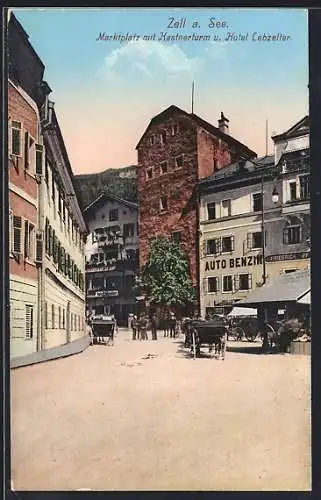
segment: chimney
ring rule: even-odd
[[[225,117],[223,112],[221,112],[221,117],[218,121],[218,127],[220,131],[226,134],[230,133],[229,132],[229,124],[228,126],[229,120]]]

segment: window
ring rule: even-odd
[[[24,161],[25,169],[28,170],[29,168],[29,134],[27,130],[24,135],[25,138],[24,143]]]
[[[175,168],[181,168],[183,165],[183,155],[181,155],[175,158]]]
[[[283,235],[283,240],[284,244],[296,244],[301,243],[302,239],[302,230],[301,226],[297,225],[298,226],[290,226],[285,229]]]
[[[251,288],[252,284],[252,276],[249,274],[240,274],[239,277],[239,290],[248,290]]]
[[[38,144],[37,143],[35,147],[36,149],[36,174],[41,175],[42,175],[43,154],[43,146]]]
[[[296,190],[296,182],[294,181],[289,183],[290,197],[290,201],[296,200],[297,199]]]
[[[181,242],[181,231],[176,231],[172,233],[172,241],[178,244]]]
[[[172,124],[171,131],[171,135],[173,136],[177,134],[178,130],[178,126],[179,125],[175,124],[173,126]]]
[[[287,269],[283,271],[285,272],[283,273],[287,273],[285,274],[295,272],[298,270],[296,269]]]
[[[218,281],[217,277],[209,277],[208,280],[208,293],[214,293],[218,292]]]
[[[257,232],[249,233],[248,232],[247,239],[247,248],[250,249],[255,249],[262,248],[263,246],[263,242],[262,231]]]
[[[213,171],[215,172],[217,171],[218,163],[216,159],[213,159]]]
[[[168,201],[167,196],[162,196],[160,199],[160,211],[162,212],[167,210],[168,208]]]
[[[123,236],[126,237],[133,237],[135,234],[135,224],[133,223],[128,223],[123,225]]]
[[[220,238],[214,238],[216,239],[211,239],[206,241],[206,255],[214,255],[219,253],[220,249]]]
[[[22,252],[22,218],[19,216],[13,216],[13,246],[12,250],[14,254],[20,255]]]
[[[34,257],[34,241],[35,229],[34,225],[27,221],[25,221],[24,224],[24,258],[27,259],[33,259]]]
[[[224,199],[221,203],[221,217],[224,217],[231,216],[231,200],[229,199],[225,200]]]
[[[153,134],[152,137],[151,135],[149,139],[150,145],[153,145],[155,142],[155,137]]]
[[[232,276],[230,275],[226,275],[228,276],[223,276],[223,292],[229,292],[233,291],[233,287]]]
[[[256,212],[262,211],[263,205],[263,200],[262,193],[257,193],[253,194],[253,211]]]
[[[161,144],[165,144],[167,140],[167,136],[166,131],[162,131],[160,136]]]
[[[215,202],[211,202],[213,203],[207,203],[207,215],[208,220],[215,220],[216,218],[216,210],[215,206],[216,206]]]
[[[21,152],[22,146],[21,141],[22,143],[22,127],[21,122],[16,121],[12,121],[11,124],[11,154],[15,155],[16,156],[21,156]]]
[[[58,310],[58,328],[61,329],[61,308],[59,305]]]
[[[147,168],[146,173],[146,179],[149,180],[153,178],[153,167],[149,167],[151,168]]]
[[[45,162],[45,181],[48,185],[49,179],[49,164],[47,160]]]
[[[52,305],[52,329],[56,328],[55,327],[55,308],[53,303]]]
[[[47,329],[48,327],[48,306],[47,302],[45,302],[44,307],[44,328]]]
[[[160,166],[160,172],[162,175],[167,173],[168,169],[167,168],[167,162],[165,161],[161,163]]]
[[[308,175],[303,175],[299,177],[300,189],[300,199],[305,200],[305,199],[309,199],[310,195],[310,176]]]
[[[222,253],[227,252],[232,252],[234,249],[234,236],[225,236],[227,237],[222,237]]]
[[[25,308],[25,315],[26,321],[25,326],[26,324],[25,334],[25,338],[28,339],[32,339],[33,337],[33,306],[31,305],[26,305]]]

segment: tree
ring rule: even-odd
[[[195,292],[189,274],[189,266],[186,257],[178,244],[165,237],[159,237],[151,241],[148,261],[142,271],[141,279],[142,287],[149,301],[153,304],[163,306],[183,306],[192,304],[195,299]]]

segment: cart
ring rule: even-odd
[[[191,321],[185,335],[186,335],[185,342],[186,347],[190,347],[195,359],[196,357],[200,357],[201,353],[201,348],[204,346],[208,346],[208,353],[214,353],[215,358],[225,360],[228,327],[228,323],[224,317],[215,317],[217,318],[207,321]]]
[[[114,339],[115,329],[116,323],[114,318],[110,316],[98,315],[100,316],[94,316],[91,321],[92,333],[92,339],[93,343],[103,343],[106,345],[111,344],[109,345],[114,345]]]
[[[244,338],[250,342],[254,342],[260,334],[259,327],[259,323],[257,319],[252,317],[244,316],[242,317],[229,318],[229,323],[228,340],[231,336],[235,340],[242,341]]]

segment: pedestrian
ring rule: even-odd
[[[174,313],[171,313],[169,321],[169,333],[171,338],[174,337],[175,339],[176,332],[176,328],[177,322],[176,317]]]
[[[163,323],[164,337],[168,337],[169,332],[168,319],[167,315],[165,314],[163,319]]]
[[[90,343],[92,346],[94,342],[93,337],[93,333],[91,325],[91,321],[89,320],[87,320],[86,325],[86,331],[90,338]]]
[[[145,313],[142,313],[139,320],[140,334],[141,341],[142,340],[148,340],[147,329],[148,325],[148,321],[146,317]]]
[[[158,319],[156,314],[154,313],[151,318],[151,326],[152,340],[157,340],[157,329]]]
[[[134,315],[131,320],[132,335],[132,339],[135,340],[136,340],[138,329],[138,324],[137,317],[138,316]]]

